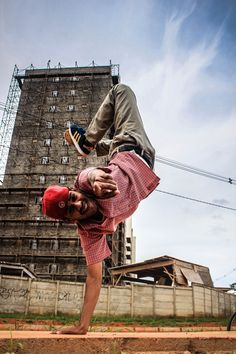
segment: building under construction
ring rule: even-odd
[[[48,63],[47,69],[35,69],[32,65],[28,70],[20,71],[15,67],[2,119],[0,133],[0,168],[2,173],[0,191],[0,261],[11,263],[24,264],[38,277],[43,278],[76,281],[84,281],[86,276],[86,265],[75,226],[48,219],[43,216],[41,210],[41,201],[43,193],[48,184],[57,184],[71,186],[78,170],[91,166],[106,165],[107,157],[97,157],[95,151],[88,158],[78,157],[76,150],[68,146],[62,135],[71,122],[75,122],[86,129],[107,93],[113,85],[119,82],[119,66],[117,65],[62,68],[61,66],[51,69]],[[129,263],[134,260],[135,247],[130,220],[119,225],[115,234],[107,236],[109,245],[112,251],[112,256],[105,261],[104,274],[104,282],[110,282],[109,268]]]

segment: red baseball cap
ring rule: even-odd
[[[42,206],[43,214],[49,217],[56,219],[63,220],[67,207],[69,192],[69,188],[60,186],[54,185],[50,186],[45,190],[42,201]]]

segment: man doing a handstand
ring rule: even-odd
[[[86,289],[80,322],[71,327],[63,329],[60,333],[67,334],[85,334],[88,329],[90,320],[98,300],[102,281],[102,261],[111,254],[106,241],[106,234],[114,233],[118,224],[133,214],[137,208],[140,201],[147,197],[157,186],[160,180],[153,171],[155,155],[155,151],[146,135],[133,91],[127,85],[117,84],[109,92],[90,124],[86,132],[81,128],[73,124],[65,133],[65,137],[69,144],[73,144],[81,156],[86,156],[95,148],[98,156],[109,155],[109,162],[107,167],[87,168],[78,172],[73,189],[60,186],[49,186],[45,191],[42,202],[43,213],[49,217],[67,222],[76,224],[87,266]],[[113,140],[103,139],[105,133],[112,127],[114,132]]]

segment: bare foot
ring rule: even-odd
[[[70,327],[66,327],[66,328],[56,332],[58,334],[71,334],[78,335],[78,334],[82,335],[87,333],[87,330],[85,329],[81,326],[72,326]]]

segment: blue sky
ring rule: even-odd
[[[49,58],[52,66],[57,66],[58,62],[65,66],[73,66],[76,60],[81,67],[88,65],[94,60],[97,65],[109,64],[109,60],[119,64],[122,81],[134,89],[147,132],[159,155],[222,175],[236,178],[235,168],[236,148],[236,60],[236,2],[232,0],[118,0],[109,1],[53,0],[0,0],[0,47],[1,53],[0,78],[0,101],[5,102],[14,64],[23,70],[32,63],[36,67],[46,67]],[[142,203],[133,218],[134,233],[137,237],[137,261],[166,254],[209,266],[213,280],[222,278],[214,284],[225,286],[236,281],[235,261],[236,235],[235,212],[192,202],[155,192]],[[161,178],[160,188],[167,191],[213,202],[224,203],[225,206],[236,207],[236,191],[235,186],[198,176],[156,163],[155,171]]]

